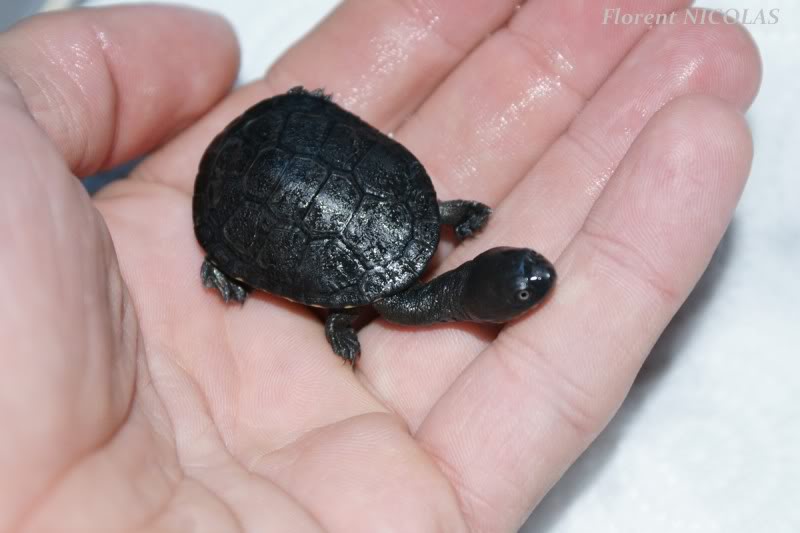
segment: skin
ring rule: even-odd
[[[456,321],[501,324],[521,316],[543,301],[555,285],[557,275],[549,261],[532,250],[521,248],[498,247],[487,250],[471,260],[426,282],[418,283],[405,290],[373,302],[372,307],[382,319],[396,324],[413,325],[426,325]],[[358,316],[358,309],[331,309],[325,320],[325,334],[334,352],[345,360],[355,365],[360,354],[360,348],[354,324]]]
[[[642,361],[706,266],[731,217],[749,170],[752,144],[742,114],[756,93],[761,72],[757,52],[742,29],[735,26],[602,26],[603,2],[530,0],[516,11],[512,1],[444,0],[427,3],[401,1],[347,2],[283,57],[263,79],[226,96],[237,69],[237,49],[230,28],[205,14],[156,6],[79,12],[35,18],[0,36],[0,148],[4,184],[0,212],[0,369],[0,531],[347,531],[514,532],[550,487],[606,424],[624,397]],[[479,239],[439,250],[440,273],[495,245],[532,247],[554,261],[560,278],[547,306],[503,328],[462,324],[406,329],[375,320],[359,333],[366,356],[355,373],[331,354],[318,318],[304,308],[259,293],[244,307],[226,306],[197,280],[203,254],[192,234],[190,195],[199,155],[220,127],[253,102],[296,85],[325,86],[342,104],[403,141],[427,166],[443,199],[468,195],[496,208]],[[131,176],[90,200],[76,178],[153,150]],[[685,7],[685,1],[616,1],[627,12],[666,12]]]

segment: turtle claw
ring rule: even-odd
[[[475,233],[483,228],[492,212],[491,208],[484,204],[476,201],[460,200],[453,200],[440,203],[440,214],[443,224],[453,225],[457,237],[461,240],[471,237]]]
[[[325,333],[333,351],[345,361],[354,367],[360,355],[360,344],[355,330],[352,325],[357,315],[346,312],[338,312],[332,311],[326,320],[325,327]]]
[[[226,302],[232,299],[233,300],[241,304],[243,304],[246,299],[248,294],[248,290],[244,287],[240,285],[236,284],[230,284],[230,296],[229,300],[225,300]]]
[[[339,332],[334,338],[329,339],[334,353],[341,357],[345,363],[348,363],[354,366],[360,355],[360,344],[355,332],[351,327],[349,332]]]
[[[205,260],[201,268],[201,278],[205,287],[217,289],[226,303],[233,300],[241,304],[243,304],[247,297],[249,289],[242,284],[234,280],[226,275],[210,262]]]
[[[463,239],[471,237],[476,232],[483,228],[489,217],[492,211],[489,207],[476,202],[474,209],[467,219],[455,226],[455,232],[459,239]]]

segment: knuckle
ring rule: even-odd
[[[456,501],[467,523],[473,524],[481,521],[477,517],[490,516],[495,512],[496,506],[486,497],[480,493],[479,488],[463,479],[459,469],[454,466],[439,453],[431,447],[422,442],[422,447],[443,474],[455,494]]]
[[[395,0],[395,3],[402,9],[411,16],[415,23],[428,32],[432,33],[441,43],[445,48],[453,51],[459,56],[464,54],[470,49],[468,45],[458,42],[458,34],[453,34],[445,29],[445,25],[441,24],[442,16],[427,2],[423,0]]]
[[[615,237],[587,222],[581,232],[585,243],[588,247],[592,256],[592,262],[601,269],[613,272],[616,280],[627,285],[639,285],[644,287],[644,291],[657,299],[659,303],[670,308],[675,307],[682,301],[682,295],[671,276],[658,266],[657,262],[652,258],[640,247],[633,244],[621,237]]]
[[[551,409],[556,419],[562,422],[577,436],[583,441],[587,442],[594,438],[606,423],[607,415],[604,402],[600,398],[587,384],[572,376],[560,361],[565,360],[556,354],[546,352],[531,339],[515,330],[507,330],[497,337],[503,348],[496,352],[500,363],[510,378],[510,382],[521,384],[528,391],[535,390],[537,395],[544,400],[544,404]]]
[[[531,70],[539,70],[550,80],[552,84],[565,92],[574,96],[577,100],[577,107],[582,107],[588,100],[590,96],[580,89],[560,70],[554,64],[552,58],[555,54],[551,52],[530,34],[515,28],[510,25],[495,33],[495,37],[508,40],[512,47],[526,55],[531,66]]]

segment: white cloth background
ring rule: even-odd
[[[700,0],[700,6],[718,8],[781,9],[778,25],[750,27],[764,57],[764,85],[748,117],[754,133],[756,152],[751,178],[734,220],[708,272],[655,349],[618,415],[595,443],[556,486],[524,527],[523,532],[556,533],[717,533],[800,533],[800,276],[800,114],[796,110],[800,92],[800,4],[795,0],[769,0],[762,2],[739,0]],[[233,22],[243,46],[242,81],[260,76],[279,53],[314,25],[335,4],[334,0],[192,0],[185,3],[221,12]],[[93,0],[88,6],[122,3],[115,0]]]

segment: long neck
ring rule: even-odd
[[[472,267],[472,262],[470,261],[427,282],[418,284],[402,292],[375,302],[372,306],[386,319],[395,323],[411,325],[422,325],[443,322],[471,320],[462,304],[464,285]]]

